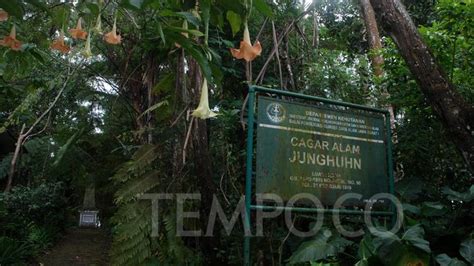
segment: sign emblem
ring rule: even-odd
[[[273,122],[275,123],[279,123],[283,121],[285,119],[286,115],[286,111],[282,104],[274,102],[268,105],[266,110],[268,118]]]

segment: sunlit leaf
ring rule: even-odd
[[[242,23],[240,15],[230,10],[228,11],[227,12],[226,17],[231,27],[233,36],[235,36],[236,33],[239,32],[241,24]]]
[[[253,3],[255,8],[264,15],[271,18],[272,16],[273,18],[273,13],[271,8],[270,7],[266,2],[265,0],[254,0]]]

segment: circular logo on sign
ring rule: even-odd
[[[283,121],[285,119],[286,115],[286,111],[284,107],[281,104],[277,103],[272,103],[268,105],[266,110],[268,118],[273,122],[275,123],[279,123]]]

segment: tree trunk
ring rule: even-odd
[[[371,0],[372,5],[379,20],[385,31],[391,36],[429,103],[445,128],[449,137],[460,151],[471,172],[474,166],[474,107],[466,102],[457,92],[452,84],[450,83],[446,74],[435,60],[433,55],[425,43],[402,3],[398,0]]]
[[[6,187],[5,186],[4,192],[7,193],[11,190],[13,182],[13,178],[15,174],[16,166],[17,162],[19,158],[22,145],[25,137],[24,133],[26,125],[24,124],[23,124],[16,143],[15,149],[10,166]]]
[[[360,4],[363,18],[367,33],[369,45],[371,52],[370,59],[371,57],[372,64],[374,71],[375,76],[379,77],[383,75],[383,70],[382,66],[384,61],[382,56],[379,51],[383,48],[380,40],[380,36],[375,17],[374,11],[371,5],[369,0],[360,0]]]
[[[373,8],[369,0],[360,0],[361,11],[366,29],[370,51],[370,56],[375,76],[379,78],[383,76],[384,73],[383,68],[384,59],[381,53],[382,47],[381,40]],[[390,114],[390,119],[391,129],[394,130],[395,128],[395,118],[394,109],[392,104],[387,104],[386,107]],[[383,93],[384,100],[388,99],[390,95],[385,87]],[[393,141],[396,142],[396,138],[394,137]]]
[[[315,10],[314,12],[313,10],[313,33],[312,46],[314,49],[318,49],[319,45],[319,28],[318,15]]]

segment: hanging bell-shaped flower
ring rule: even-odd
[[[13,50],[16,51],[20,51],[21,49],[21,45],[22,45],[21,41],[17,40],[16,37],[16,28],[14,24],[11,29],[11,31],[9,35],[4,37],[1,41],[0,39],[0,45],[3,46],[8,47]]]
[[[252,46],[250,39],[250,36],[247,23],[245,23],[245,25],[243,37],[243,41],[240,42],[240,49],[236,49],[232,48],[230,49],[233,57],[237,59],[243,59],[247,61],[248,62],[252,61],[258,56],[261,54],[262,48],[260,42],[258,41]]]
[[[102,34],[102,27],[101,18],[101,14],[99,13],[97,17],[96,23],[93,29],[92,29],[95,33],[100,34]]]
[[[7,21],[9,17],[8,11],[7,13],[5,10],[4,10],[0,8],[0,22]]]
[[[65,32],[61,31],[59,37],[54,40],[51,45],[51,49],[59,51],[62,53],[66,54],[67,53],[70,51],[70,47],[64,43],[64,33]]]
[[[115,17],[113,26],[112,30],[104,35],[104,39],[107,43],[112,44],[120,44],[121,42],[121,36],[117,34],[116,29],[116,22],[117,18]]]
[[[82,54],[85,58],[89,58],[93,55],[91,51],[91,34],[89,33],[87,38],[84,50],[83,49]]]
[[[73,28],[69,30],[70,33],[72,38],[75,39],[80,39],[85,40],[87,36],[87,32],[82,29],[82,20],[80,17],[77,22],[76,28]]]
[[[210,110],[209,106],[208,93],[208,87],[207,80],[204,78],[201,90],[201,95],[199,104],[197,108],[193,111],[192,116],[197,117],[203,119],[205,119],[217,116],[219,114],[217,114]]]

